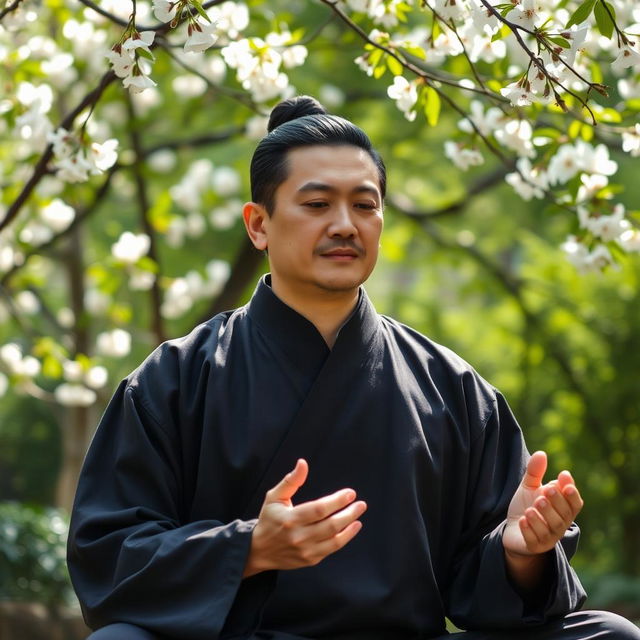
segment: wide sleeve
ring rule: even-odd
[[[188,522],[184,515],[188,510],[182,488],[183,473],[179,440],[145,409],[134,389],[124,381],[120,386],[111,401],[96,432],[82,470],[72,515],[68,547],[69,571],[88,625],[94,629],[116,622],[128,622],[180,640],[214,639],[220,637],[228,617],[234,618],[249,630],[257,621],[261,607],[272,586],[274,571],[243,580],[242,575],[249,550],[254,521],[237,520],[225,523],[214,520]]]
[[[515,628],[543,623],[550,618],[564,615],[579,608],[587,597],[568,560],[576,550],[579,532],[575,523],[550,553],[549,568],[544,582],[536,592],[525,597],[511,582],[507,574],[502,541],[502,535],[509,503],[522,478],[528,457],[520,429],[504,398],[497,392],[493,408],[483,428],[471,446],[468,497],[464,525],[445,598],[447,616],[459,627],[465,629],[486,629]]]

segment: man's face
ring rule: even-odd
[[[276,189],[274,209],[270,217],[265,216],[262,222],[272,276],[272,283],[276,293],[292,296],[317,295],[321,292],[352,293],[366,280],[375,266],[383,223],[382,201],[377,167],[367,152],[355,146],[318,146],[296,148],[288,153],[288,178]]]

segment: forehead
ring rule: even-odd
[[[358,147],[349,145],[317,145],[295,148],[287,153],[287,178],[280,186],[296,190],[308,182],[320,182],[339,189],[348,189],[363,185],[375,187],[379,192],[380,184],[378,169],[368,152]]]

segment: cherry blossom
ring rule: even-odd
[[[60,405],[70,407],[87,407],[93,405],[97,399],[96,392],[80,384],[63,383],[54,389],[54,398]]]
[[[622,133],[622,147],[623,151],[630,153],[631,156],[636,157],[640,156],[640,123],[636,123],[632,131],[626,131]]]
[[[628,45],[626,45],[621,48],[617,57],[611,64],[611,68],[618,73],[622,73],[625,68],[632,67],[636,68],[640,67],[640,53]]]
[[[137,234],[127,231],[122,233],[117,242],[112,246],[111,251],[114,258],[128,264],[134,264],[149,251],[150,245],[150,239],[148,235],[144,234]]]
[[[532,167],[530,160],[525,157],[521,157],[516,163],[519,172],[508,173],[505,177],[506,182],[511,185],[514,189],[523,199],[528,201],[534,198],[540,199],[544,197],[545,191],[548,187],[548,177],[546,172],[537,167]]]
[[[102,355],[115,358],[127,356],[131,349],[131,334],[123,329],[115,329],[108,332],[99,333],[96,339],[96,351]]]
[[[446,141],[444,147],[446,157],[453,161],[456,166],[462,170],[466,170],[472,166],[480,165],[484,163],[484,159],[481,153],[476,149],[466,148],[457,143],[450,141]]]
[[[389,97],[396,101],[396,105],[404,114],[408,121],[412,121],[416,118],[416,113],[413,109],[418,98],[417,86],[415,82],[409,82],[402,76],[394,76],[394,84],[388,87],[387,92]]]

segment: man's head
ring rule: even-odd
[[[384,165],[365,134],[357,127],[344,119],[324,114],[316,101],[306,97],[286,101],[275,108],[271,118],[274,128],[259,144],[251,165],[253,201],[245,204],[243,214],[247,231],[255,247],[268,252],[273,290],[286,302],[316,299],[320,296],[353,300],[358,288],[367,278],[375,266],[383,223],[383,203],[385,184]]]
[[[264,206],[270,216],[274,212],[277,187],[288,177],[288,155],[291,150],[298,148],[317,145],[338,146],[344,145],[357,147],[367,152],[377,168],[380,192],[384,199],[386,188],[386,170],[382,160],[364,131],[346,119],[328,114],[318,101],[308,96],[300,96],[280,102],[271,112],[268,127],[269,132],[259,143],[253,155],[250,168],[251,193],[252,201]]]

